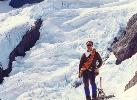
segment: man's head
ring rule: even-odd
[[[91,41],[87,41],[86,44],[87,47],[87,51],[91,51],[93,46],[93,42]]]

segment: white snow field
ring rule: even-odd
[[[99,87],[99,77],[102,77],[103,84],[103,88],[106,94],[114,94],[116,97],[108,100],[137,100],[137,96],[135,94],[137,87],[137,85],[128,90],[124,93],[124,87],[128,82],[134,75],[137,68],[137,53],[129,59],[124,61],[119,65],[115,65],[116,57],[110,52],[106,49],[109,48],[115,37],[120,36],[120,31],[124,29],[128,20],[133,14],[137,13],[137,0],[46,0],[38,4],[32,5],[25,5],[21,8],[17,9],[14,9],[8,6],[8,1],[0,2],[0,61],[5,69],[8,63],[8,57],[10,53],[17,45],[21,40],[22,37],[25,33],[33,24],[36,19],[42,18],[43,24],[40,30],[41,35],[35,46],[28,51],[27,52],[25,57],[16,57],[16,61],[13,62],[13,69],[9,77],[4,78],[4,83],[0,87],[0,96],[1,100],[85,100],[83,85],[75,89],[70,85],[78,78],[78,68],[80,57],[86,50],[86,46],[85,45],[86,41],[91,40],[94,42],[94,46],[101,55],[104,61],[109,55],[109,57],[100,69],[100,74],[96,80]],[[6,5],[4,9],[4,5]]]

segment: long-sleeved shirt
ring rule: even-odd
[[[97,52],[95,52],[95,54],[91,64],[89,68],[89,69],[94,70],[96,68],[100,68],[103,62],[101,57],[99,53]],[[90,56],[91,54],[88,52],[87,52],[83,54],[80,61],[79,67],[79,71],[80,73],[80,69],[81,69],[83,65],[87,60]]]

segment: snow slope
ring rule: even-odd
[[[136,96],[137,85],[134,86],[129,89],[129,90],[122,94],[119,98],[121,100],[136,100],[137,97]]]
[[[119,36],[121,30],[125,28],[127,22],[130,17],[137,12],[137,0],[99,0],[101,1],[95,0],[91,1],[87,0],[64,0],[64,2],[55,0],[46,0],[38,4],[28,6],[19,9],[9,10],[9,12],[0,14],[0,26],[3,28],[0,28],[0,52],[3,52],[0,56],[0,62],[6,67],[8,60],[8,55],[19,42],[21,38],[34,22],[38,18],[43,18],[43,24],[40,30],[41,34],[40,38],[35,45],[31,50],[27,52],[25,57],[17,57],[13,64],[13,70],[9,78],[5,78],[3,85],[0,86],[0,98],[3,100],[53,100],[83,100],[86,98],[84,96],[83,85],[76,89],[72,88],[71,89],[71,85],[77,77],[78,67],[80,57],[86,49],[85,44],[88,39],[94,41],[94,46],[101,55],[104,61],[108,55],[110,55],[108,60],[105,63],[100,70],[101,72],[97,79],[97,83],[99,86],[99,77],[103,77],[103,88],[107,94],[115,94],[117,97],[112,99],[116,100],[125,100],[123,96],[129,95],[134,89],[130,91],[126,92],[121,97],[121,93],[123,93],[124,87],[133,76],[136,69],[136,64],[137,54],[123,62],[121,65],[115,65],[115,61],[116,59],[112,53],[107,50],[110,46],[113,41],[114,37]],[[136,100],[135,94],[132,100]],[[76,2],[78,5],[74,6]],[[4,5],[2,2],[0,5]],[[128,67],[133,66],[130,68]]]

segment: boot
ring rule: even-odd
[[[97,98],[97,94],[95,93],[93,94],[92,95],[92,100],[96,100]]]
[[[91,97],[90,96],[86,96],[86,100],[91,100]]]

